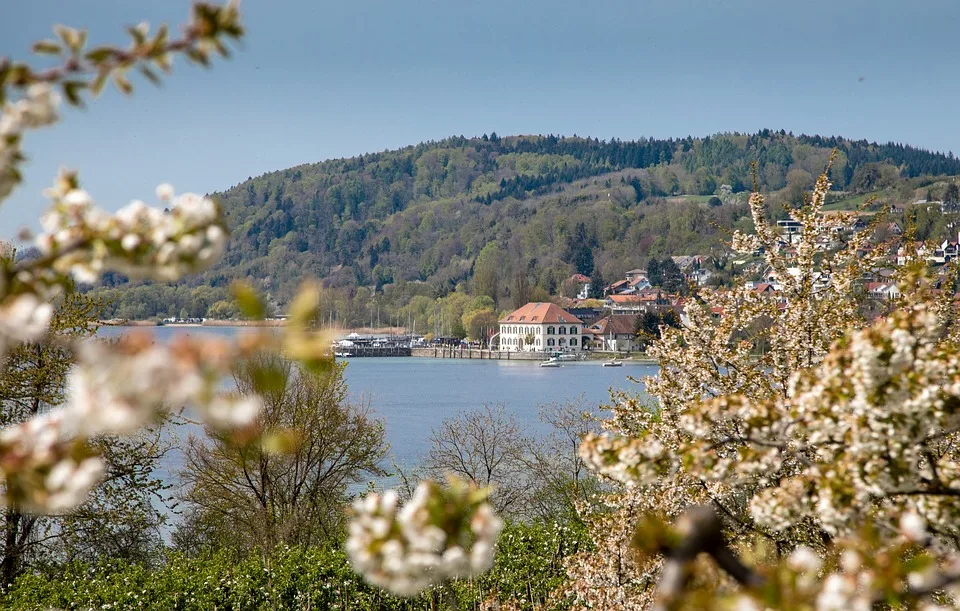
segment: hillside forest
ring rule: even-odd
[[[564,283],[574,272],[609,282],[655,258],[682,255],[707,255],[716,267],[715,282],[724,282],[737,271],[722,247],[732,230],[753,228],[745,198],[755,179],[769,196],[771,217],[784,218],[800,203],[835,150],[829,209],[891,210],[890,220],[911,221],[919,239],[943,239],[950,221],[940,210],[956,204],[960,159],[907,146],[763,130],[755,134],[730,133],[700,138],[626,141],[554,136],[456,137],[397,150],[298,166],[248,179],[215,195],[222,204],[232,234],[225,258],[212,270],[177,284],[132,283],[119,274],[109,275],[94,293],[108,304],[104,317],[127,319],[206,317],[230,320],[238,315],[229,297],[230,282],[244,278],[268,296],[274,313],[282,313],[301,282],[309,276],[323,279],[325,318],[345,326],[400,324],[462,336],[467,335],[470,311],[500,312],[532,300],[548,300],[571,292]]]

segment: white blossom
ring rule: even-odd
[[[448,489],[431,482],[421,482],[410,500],[400,509],[395,491],[388,491],[382,495],[373,493],[355,502],[346,547],[351,563],[368,581],[401,596],[413,596],[428,587],[446,580],[479,574],[489,569],[493,562],[494,545],[503,525],[486,501],[486,492],[453,480]]]

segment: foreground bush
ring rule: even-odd
[[[127,609],[192,611],[222,609],[238,611],[255,610],[361,609],[406,610],[437,608],[441,593],[429,590],[416,599],[398,599],[368,585],[351,569],[339,545],[320,548],[279,548],[267,556],[253,555],[240,559],[221,551],[193,559],[174,553],[157,569],[125,563],[110,563],[98,565],[73,564],[53,574],[32,573],[22,576],[1,599],[0,610],[76,609]],[[453,583],[461,609],[474,609],[491,595],[503,601],[513,598],[524,610],[544,602],[563,579],[562,559],[584,545],[584,533],[575,527],[551,524],[507,525],[500,540],[494,569],[478,579]]]

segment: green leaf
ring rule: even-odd
[[[314,282],[307,282],[301,288],[290,306],[289,321],[291,327],[303,329],[312,324],[316,319],[318,314],[320,301],[320,288],[318,284]]]
[[[264,365],[259,365],[252,368],[251,375],[254,389],[258,395],[267,395],[282,392],[286,386],[286,377],[283,369],[277,362],[269,362]]]
[[[54,30],[57,35],[63,42],[65,46],[75,52],[79,52],[85,42],[86,38],[85,32],[66,26],[58,24],[54,26]]]
[[[66,81],[62,83],[64,95],[70,104],[79,107],[83,106],[83,101],[80,95],[83,89],[87,89],[87,83],[80,81]]]
[[[53,40],[40,40],[42,41],[35,42],[32,47],[32,51],[37,54],[46,55],[58,55],[62,53],[62,48],[60,44]]]
[[[127,28],[127,30],[136,45],[141,45],[145,42],[146,38],[143,31],[141,30],[139,26],[131,26]]]
[[[118,90],[127,96],[133,92],[133,87],[128,78],[122,72],[116,72],[113,77],[113,81]]]
[[[186,52],[187,57],[192,61],[206,67],[210,66],[210,61],[208,55],[204,52],[194,48],[192,49],[188,49]]]
[[[281,454],[288,454],[297,450],[303,442],[303,436],[300,432],[290,429],[284,429],[269,433],[261,438],[261,447],[266,453]]]
[[[160,86],[162,82],[160,78],[155,72],[145,65],[141,65],[138,69],[143,75],[147,79],[156,86]]]
[[[153,50],[156,53],[160,53],[164,52],[168,39],[168,27],[163,23],[158,29],[152,44]]]
[[[231,286],[231,292],[243,316],[248,319],[257,320],[261,320],[265,318],[266,314],[266,307],[256,291],[247,283],[240,281],[236,281]]]
[[[87,60],[97,64],[111,57],[116,54],[116,50],[110,47],[104,46],[96,47],[84,55]]]
[[[103,89],[109,76],[109,70],[105,69],[101,69],[91,83],[90,89],[94,96],[99,96]]]

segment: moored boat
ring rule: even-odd
[[[541,367],[560,367],[560,361],[556,358],[551,358],[546,361],[541,362],[539,365]]]
[[[623,365],[622,361],[621,361],[617,359],[612,359],[614,360],[604,362],[602,365],[604,367],[620,367]]]

